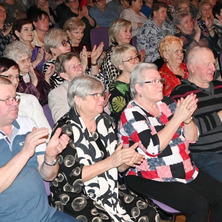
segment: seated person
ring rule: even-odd
[[[122,149],[122,145],[117,146],[117,141],[112,126],[112,122],[109,116],[103,112],[104,100],[104,87],[102,82],[91,76],[82,75],[74,78],[69,84],[68,95],[68,101],[71,108],[69,112],[59,120],[54,130],[60,127],[70,136],[69,144],[59,157],[60,168],[57,176],[51,183],[51,197],[50,201],[53,206],[73,216],[82,221],[116,221],[121,222],[144,221],[159,221],[158,215],[152,207],[141,199],[131,193],[126,193],[124,184],[118,185],[118,171],[123,172],[130,166],[141,163],[144,156],[134,151],[138,144],[135,144],[128,149]]]
[[[96,26],[99,27],[109,27],[112,22],[119,17],[117,11],[113,10],[113,9],[110,4],[110,6],[106,4],[106,0],[93,0],[94,6],[90,8],[89,13],[92,18],[96,21]]]
[[[159,71],[162,78],[166,80],[163,86],[163,92],[164,96],[169,96],[171,92],[176,86],[180,84],[182,79],[186,79],[188,76],[188,71],[185,63],[183,63],[184,56],[183,41],[177,37],[169,35],[167,36],[161,40],[159,47],[159,51],[162,58],[165,62],[164,64]]]
[[[189,150],[191,151],[193,160],[199,169],[206,172],[217,180],[222,182],[222,174],[221,170],[222,164],[222,142],[220,138],[222,131],[222,85],[221,81],[214,80],[215,66],[215,59],[212,51],[208,48],[197,46],[190,50],[187,56],[187,67],[189,71],[189,77],[185,80],[172,91],[171,97],[176,100],[183,98],[191,93],[195,93],[198,99],[198,107],[193,116],[193,120],[196,124],[199,130],[199,138],[197,142],[193,144],[190,144]]]
[[[90,71],[88,69],[86,73],[85,70],[82,65],[77,54],[71,52],[69,53],[61,54],[61,55],[57,57],[55,64],[56,68],[56,73],[59,73],[59,75],[64,81],[61,85],[50,91],[49,95],[48,96],[48,102],[52,115],[52,117],[55,123],[65,114],[69,111],[70,108],[68,104],[67,97],[68,84],[73,78],[80,75],[89,74],[98,74],[98,69],[95,68],[97,67],[92,67]],[[102,48],[98,47],[97,49],[92,51],[92,53],[91,57],[93,62],[96,62],[102,51]]]
[[[164,97],[162,92],[163,86],[163,80],[154,64],[141,63],[135,66],[131,74],[130,85],[132,100],[123,112],[121,116],[119,127],[120,127],[119,138],[123,145],[124,149],[128,150],[135,142],[139,144],[137,152],[144,155],[145,159],[140,163],[128,169],[126,179],[127,184],[131,190],[140,195],[157,200],[183,213],[186,217],[186,221],[192,221],[205,222],[210,208],[210,221],[215,222],[220,222],[222,217],[222,184],[204,172],[198,169],[190,157],[188,148],[190,143],[197,141],[198,137],[198,129],[192,119],[192,115],[197,108],[197,100],[195,94],[188,95],[185,99],[180,99],[177,104],[169,97]]]
[[[17,92],[17,93],[20,97],[18,114],[22,116],[26,116],[30,117],[38,128],[44,127],[50,129],[48,130],[52,130],[44,114],[43,109],[36,97],[30,94],[22,93]],[[0,76],[9,79],[12,83],[16,90],[19,84],[19,67],[17,63],[10,59],[1,56],[0,61]]]
[[[136,36],[140,27],[141,27],[144,22],[148,20],[148,18],[139,10],[141,10],[143,5],[143,1],[141,0],[129,0],[128,2],[130,7],[123,10],[120,16],[120,18],[130,21],[132,25],[132,37]]]
[[[114,82],[110,85],[109,92],[111,94],[109,99],[110,115],[110,116],[114,118],[117,127],[122,112],[125,108],[130,100],[131,100],[130,89],[130,76],[132,71],[136,64],[138,64],[140,60],[139,56],[135,47],[131,45],[126,44],[124,45],[120,45],[115,47],[112,53],[111,57],[111,61],[115,67],[121,71],[121,73]]]
[[[47,73],[45,75],[40,71],[33,69],[31,62],[31,51],[29,47],[24,43],[20,41],[15,41],[13,42],[7,46],[4,52],[4,56],[13,60],[19,65],[19,72],[20,70],[19,77],[20,75],[19,81],[19,85],[17,89],[18,93],[19,92],[30,94],[36,96],[42,106],[43,106],[48,103],[48,94],[51,88],[51,86],[49,83],[49,79],[52,74],[54,71],[53,69],[49,69]]]
[[[140,50],[145,50],[146,58],[145,57],[145,62],[153,62],[159,67],[157,68],[161,68],[164,62],[163,61],[160,56],[158,49],[160,41],[166,36],[168,35],[172,35],[174,32],[173,26],[166,22],[167,16],[167,4],[162,2],[158,2],[153,4],[152,11],[152,18],[151,18],[145,22],[139,30],[137,36],[137,49]]]
[[[7,221],[28,222],[32,221],[39,222],[47,221],[52,222],[56,221],[77,222],[75,218],[65,214],[49,206],[48,199],[44,185],[43,180],[50,181],[56,177],[58,171],[59,165],[57,161],[57,155],[67,146],[69,139],[65,134],[61,135],[61,129],[58,129],[47,145],[45,144],[49,131],[45,128],[36,129],[36,128],[32,120],[27,117],[22,116],[18,116],[19,97],[16,93],[16,89],[8,79],[0,77],[0,93],[1,97],[0,104],[0,145],[0,172],[1,176],[0,185],[0,217],[2,221]]]

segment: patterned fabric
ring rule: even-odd
[[[181,81],[182,77],[173,73],[168,67],[166,63],[160,68],[159,72],[161,76],[161,77],[165,79],[165,83],[163,87],[163,93],[165,96],[169,96],[171,92],[177,85],[181,84]],[[184,71],[184,75],[183,79],[187,79],[188,77],[188,71],[185,63],[181,63],[180,68],[182,68]]]
[[[222,86],[221,81],[211,81],[209,89],[204,89],[197,86],[193,83],[186,79],[172,91],[171,96],[173,99],[177,100],[188,95],[192,93],[196,94],[198,101],[198,109],[194,112],[193,119],[199,130],[199,137],[195,144],[190,144],[189,150],[196,153],[203,152],[209,152],[222,153],[222,142],[221,138],[222,132],[222,126],[221,121],[217,113],[218,111],[222,110]]]
[[[142,26],[139,30],[137,36],[137,49],[139,50],[143,50],[144,48],[146,55],[145,62],[153,62],[160,58],[160,55],[158,49],[160,41],[166,36],[169,35],[173,35],[174,32],[173,25],[170,24],[166,22],[163,23],[162,28],[156,25],[156,24],[152,19],[148,19]]]
[[[215,18],[214,20],[214,24],[215,32],[217,33],[218,37],[218,43],[217,41],[218,46],[219,46],[217,51],[218,53],[218,54],[222,52],[222,24],[219,20]]]
[[[121,71],[116,68],[111,62],[111,57],[113,50],[113,48],[117,45],[111,45],[106,54],[102,63],[101,68],[101,72],[98,78],[102,80],[104,84],[106,89],[108,90],[111,83],[114,82],[121,73]]]
[[[158,216],[154,209],[149,206],[134,195],[126,194],[124,186],[119,186],[117,181],[118,173],[116,168],[111,169],[84,183],[81,178],[83,167],[101,161],[103,157],[101,152],[97,144],[90,133],[89,133],[82,120],[78,115],[73,108],[67,114],[59,120],[54,130],[59,127],[62,127],[62,131],[68,134],[70,138],[68,146],[59,156],[60,169],[58,175],[51,184],[51,203],[57,208],[70,214],[80,221],[90,222],[93,221],[114,221],[118,222],[123,221],[132,221],[131,217],[136,218],[136,221],[144,219],[143,221],[158,221]],[[113,131],[110,117],[105,114],[100,114],[96,119],[97,131],[102,144],[105,148],[108,156],[112,154],[116,148],[117,142]]]
[[[57,87],[64,82],[64,79],[60,77],[57,73],[54,72],[52,76],[50,78],[50,83],[53,88]],[[43,68],[43,70],[42,70],[44,74],[45,74],[50,65],[53,64],[55,65],[55,60],[48,60],[48,61],[44,63]]]
[[[11,43],[13,38],[12,39],[12,34],[10,34],[6,36],[2,33],[5,32],[7,28],[12,24],[8,23],[6,24],[4,24],[2,31],[0,28],[0,57],[2,56],[5,49],[8,44]]]
[[[119,121],[123,110],[124,110],[128,103],[131,99],[130,92],[130,85],[128,84],[117,80],[110,85],[110,91],[109,91],[111,95],[109,99],[110,111],[111,112],[110,116],[113,117],[116,124],[117,126]]]
[[[157,103],[161,112],[161,117],[154,117],[138,105],[135,101],[131,101],[123,112],[120,122],[120,132],[119,136],[125,147],[128,147],[134,143],[139,142],[138,152],[146,156],[142,164],[134,168],[130,168],[127,173],[127,175],[135,175],[156,181],[188,183],[195,179],[198,174],[198,170],[190,159],[188,147],[189,145],[183,134],[183,128],[181,125],[177,130],[167,147],[162,151],[160,151],[160,142],[157,133],[163,129],[168,123],[171,118],[172,118],[176,108],[176,104],[170,97],[164,97],[164,99]]]

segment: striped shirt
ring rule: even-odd
[[[186,79],[181,82],[183,83],[179,85],[171,92],[171,97],[176,100],[180,99],[181,97],[185,98],[188,95],[192,93],[196,94],[198,99],[198,109],[194,112],[193,119],[199,130],[199,138],[197,142],[193,144],[190,144],[189,150],[194,153],[203,152],[213,152],[222,153],[222,141],[221,137],[222,133],[222,124],[220,119],[217,113],[218,111],[222,110],[222,81],[214,81],[210,82],[210,85],[208,89],[204,89],[197,86]]]

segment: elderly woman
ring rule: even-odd
[[[192,116],[197,107],[197,101],[196,96],[192,94],[183,99],[179,100],[177,104],[169,97],[164,97],[162,92],[163,82],[155,64],[149,64],[143,63],[137,65],[132,72],[130,85],[131,93],[133,100],[128,104],[127,108],[123,111],[120,122],[120,138],[123,142],[123,146],[126,150],[133,143],[138,142],[139,146],[137,152],[146,156],[142,163],[130,168],[126,173],[126,178],[129,188],[140,195],[158,200],[186,214],[186,222],[205,222],[208,215],[209,205],[211,209],[210,221],[215,222],[221,221],[222,215],[222,203],[221,184],[203,172],[198,170],[190,158],[188,148],[190,142],[195,142],[198,137],[198,130],[195,124],[192,120]]]
[[[43,73],[37,70],[34,70],[31,64],[31,51],[28,46],[28,45],[20,41],[14,41],[5,48],[4,55],[6,57],[12,59],[18,64],[20,72],[19,75],[20,76],[19,85],[17,89],[18,92],[26,93],[28,94],[32,94],[37,97],[37,98],[42,106],[48,103],[48,94],[51,88],[51,86],[49,83],[49,77],[53,71],[54,70],[48,70],[44,77]]]
[[[121,114],[124,109],[127,105],[130,100],[131,100],[129,82],[130,84],[130,76],[133,69],[135,65],[139,63],[140,59],[138,54],[136,48],[131,45],[126,44],[124,45],[120,45],[115,47],[111,56],[111,61],[114,65],[115,67],[121,71],[121,73],[117,78],[110,86],[109,91],[111,95],[109,99],[110,109],[110,116],[113,117],[116,124],[117,126],[120,119]]]
[[[11,35],[12,24],[8,23],[5,23],[6,19],[6,6],[2,3],[0,3],[0,56],[2,56],[5,48],[12,40],[12,33]]]
[[[213,36],[212,36],[201,30],[197,22],[193,22],[192,17],[190,13],[185,11],[183,11],[175,15],[175,24],[178,28],[179,29],[179,33],[174,34],[183,40],[184,45],[183,48],[187,51],[192,48],[198,45],[199,46],[203,46],[208,47],[212,49],[214,44],[217,45],[217,35]]]
[[[76,17],[71,17],[73,18],[68,19],[65,23],[63,27],[63,29],[67,34],[68,35],[71,46],[71,51],[75,52],[79,54],[83,49],[84,44],[85,46],[86,46],[88,51],[90,51],[90,45],[86,45],[84,43],[84,31],[86,27],[85,23],[80,19]]]
[[[44,127],[51,130],[51,128],[44,114],[42,107],[38,101],[36,97],[30,94],[22,93],[16,93],[20,96],[19,109],[19,115],[26,116],[30,117],[35,123],[35,125],[39,128]],[[17,63],[13,60],[8,58],[2,57],[0,59],[0,77],[3,77],[9,79],[12,83],[16,90],[19,84],[19,67]]]
[[[68,37],[65,31],[61,29],[57,28],[54,28],[49,30],[44,39],[44,47],[45,51],[51,54],[51,59],[45,62],[43,66],[43,73],[45,74],[48,69],[52,67],[51,65],[53,64],[54,66],[57,57],[61,54],[72,51],[71,50],[71,47],[69,42]],[[51,85],[54,87],[56,87],[60,85],[63,81],[63,79],[58,76],[57,73],[53,73],[53,74],[50,79]]]
[[[145,22],[140,29],[137,35],[137,49],[140,50],[145,50],[146,55],[145,62],[154,62],[160,69],[163,64],[163,60],[160,57],[160,55],[158,51],[159,43],[164,37],[171,34],[172,35],[174,31],[173,26],[166,22],[167,14],[167,7],[166,3],[160,2],[158,2],[153,4],[152,11],[152,18]]]
[[[184,56],[183,41],[177,37],[168,35],[163,39],[162,39],[159,46],[159,51],[161,56],[165,62],[164,64],[159,71],[162,78],[166,80],[163,86],[163,93],[165,96],[169,96],[173,88],[180,84],[182,79],[184,79],[188,78],[188,71],[185,63],[183,63]]]
[[[51,184],[51,202],[53,206],[75,217],[81,221],[114,221],[118,222],[131,221],[154,221],[158,220],[158,216],[153,208],[148,205],[140,199],[130,193],[126,194],[123,186],[118,186],[118,171],[123,172],[131,165],[140,164],[144,156],[135,151],[137,144],[135,144],[128,149],[122,149],[122,145],[117,146],[117,142],[110,117],[103,112],[104,100],[104,87],[102,82],[95,78],[90,76],[80,76],[73,79],[69,85],[68,92],[68,101],[71,108],[69,112],[58,121],[55,129],[61,127],[70,137],[69,145],[59,157],[60,168],[58,175]]]
[[[101,68],[103,75],[101,76],[100,77],[105,84],[106,88],[107,89],[108,89],[110,84],[121,74],[120,70],[118,69],[112,64],[111,59],[111,55],[114,48],[118,45],[129,44],[131,40],[132,36],[131,29],[132,27],[130,22],[124,19],[116,19],[111,25],[109,29],[109,48],[104,58]]]
[[[148,18],[139,10],[141,10],[143,5],[143,1],[141,0],[128,0],[130,7],[123,10],[120,16],[120,18],[122,18],[131,22],[132,26],[132,37],[136,36],[140,27],[141,27],[144,22],[148,20]]]

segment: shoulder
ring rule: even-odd
[[[36,126],[31,118],[30,118],[26,116],[18,116],[18,118],[13,122],[13,126],[20,129],[19,130],[19,131],[24,134],[32,131],[33,127],[37,127]]]

